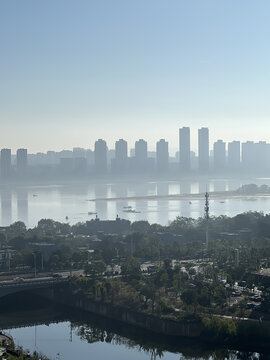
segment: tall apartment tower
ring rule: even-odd
[[[207,172],[209,169],[209,129],[207,128],[200,128],[202,129],[198,129],[198,163],[199,171],[202,172]]]
[[[94,159],[95,169],[96,173],[101,174],[103,174],[107,172],[107,146],[106,141],[103,140],[103,139],[99,139],[95,142],[94,155]]]
[[[247,171],[253,171],[254,173],[254,165],[256,162],[255,144],[254,143],[253,141],[248,141],[244,143],[242,143],[242,168]]]
[[[168,171],[169,157],[168,144],[169,143],[164,140],[166,139],[160,139],[156,144],[156,163],[158,172],[167,171]]]
[[[1,172],[1,176],[2,178],[6,178],[10,177],[11,173],[11,149],[2,149],[1,151],[0,168]]]
[[[135,165],[138,171],[146,171],[147,169],[148,154],[147,151],[147,143],[145,140],[141,139],[139,139],[139,140],[135,142]]]
[[[188,127],[183,127],[179,129],[179,141],[180,161],[180,168],[184,171],[189,171],[190,169],[190,128]]]
[[[214,170],[220,172],[224,171],[226,167],[226,143],[221,140],[219,140],[214,143],[213,151],[214,163]]]
[[[119,139],[115,144],[115,157],[112,162],[112,170],[117,173],[122,173],[126,171],[127,170],[128,160],[128,145],[126,141],[122,139]]]
[[[228,170],[233,171],[239,171],[240,169],[240,161],[241,163],[240,154],[240,141],[233,141],[229,143],[228,144],[228,159],[227,163],[228,167]]]
[[[18,149],[16,155],[16,166],[17,174],[20,175],[25,175],[27,171],[27,164],[28,166],[27,159],[27,149]]]

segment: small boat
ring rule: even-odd
[[[132,209],[132,206],[124,206],[123,209]]]
[[[88,215],[96,215],[98,213],[96,212],[88,212]]]
[[[68,216],[66,216],[65,219],[68,220]]]
[[[225,201],[220,201],[220,203],[225,203]]]
[[[140,211],[136,211],[135,209],[125,209],[127,210],[123,210],[123,212],[130,213],[140,213]]]
[[[189,200],[189,204],[192,204],[191,200],[190,202]]]
[[[37,197],[38,195],[37,194],[33,194],[33,197]]]

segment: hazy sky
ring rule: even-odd
[[[14,150],[19,147],[26,147],[33,151],[68,148],[75,146],[92,147],[97,138],[103,137],[111,148],[117,138],[126,138],[131,148],[137,138],[145,138],[152,148],[158,139],[165,137],[173,148],[178,146],[178,127],[190,126],[195,148],[198,127],[209,126],[211,133],[211,142],[221,137],[226,141],[235,139],[244,140],[254,139],[270,141],[270,20],[270,0],[264,0],[34,0],[0,0],[0,147],[10,147]]]

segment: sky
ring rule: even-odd
[[[93,0],[0,0],[0,148],[11,147],[14,153],[17,148],[25,147],[34,152],[76,147],[93,148],[96,139],[104,138],[111,149],[119,138],[127,139],[131,148],[137,139],[142,138],[148,141],[150,149],[154,149],[156,141],[163,137],[169,141],[170,148],[178,148],[178,128],[190,125],[193,150],[197,148],[197,128],[209,126],[211,142],[221,138],[225,141],[238,140],[270,141],[270,43],[269,0]]]

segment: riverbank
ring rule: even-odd
[[[182,339],[194,339],[212,346],[226,346],[230,348],[239,348],[250,351],[256,351],[266,353],[270,353],[270,324],[268,323],[250,321],[238,319],[228,319],[215,316],[191,316],[177,320],[164,316],[159,316],[133,310],[132,309],[107,302],[97,301],[80,296],[76,296],[69,292],[61,290],[54,293],[54,301],[77,310],[103,317],[147,332],[153,334],[164,336],[176,342]]]
[[[114,360],[125,359],[128,351],[134,352],[139,351],[132,359],[146,359],[138,353],[145,352],[149,354],[160,354],[165,360],[170,359],[167,353],[182,354],[183,359],[198,358],[213,359],[219,354],[227,354],[226,358],[234,360],[238,352],[246,354],[253,350],[245,344],[231,344],[206,341],[203,337],[194,337],[166,335],[151,331],[120,321],[76,307],[67,306],[62,304],[58,305],[49,301],[44,301],[44,306],[46,303],[47,311],[43,307],[32,313],[30,309],[31,302],[39,303],[43,301],[32,294],[24,294],[25,300],[28,300],[29,306],[22,307],[20,313],[10,301],[8,316],[3,308],[0,318],[0,325],[5,327],[15,340],[17,345],[21,345],[32,352],[37,350],[36,345],[40,351],[51,359],[55,358],[56,353],[61,353],[61,358],[71,360],[75,359],[71,352],[85,349],[84,358],[88,358],[91,351],[97,351],[96,344],[100,345],[98,352],[93,358],[108,358],[108,350],[117,355],[109,357]],[[116,348],[120,346],[128,348],[124,351],[125,357],[119,357]],[[71,344],[71,332],[76,340]],[[77,341],[88,342],[88,347]],[[2,314],[6,314],[4,321]],[[267,350],[261,354],[268,354]],[[256,352],[260,351],[256,347]]]

